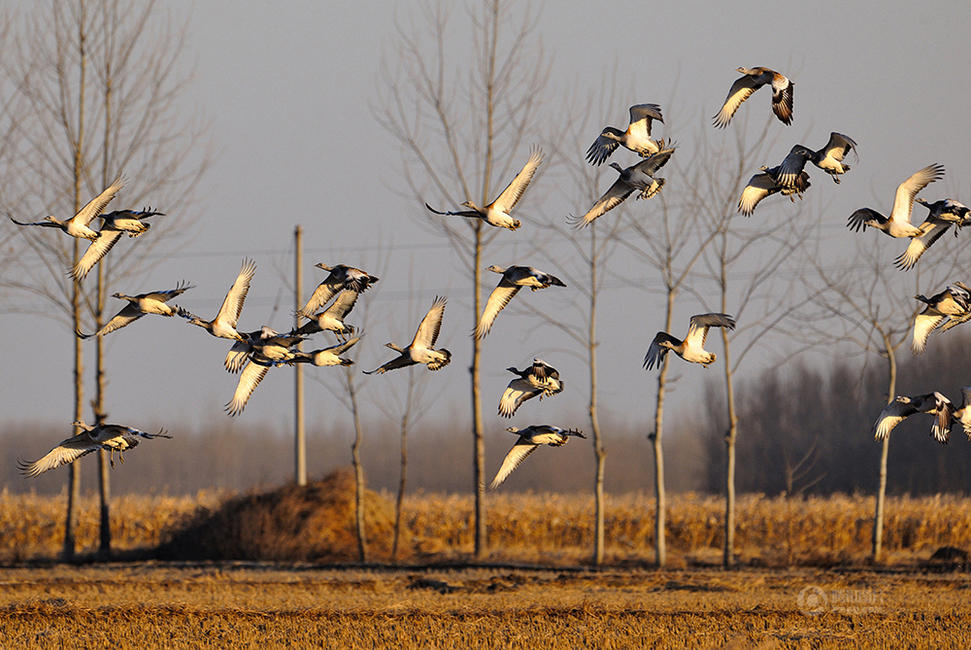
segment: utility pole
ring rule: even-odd
[[[304,386],[302,368],[302,364],[298,363],[294,365],[295,375],[295,481],[297,485],[302,486],[306,485],[306,454],[304,408]],[[300,326],[300,317],[298,311],[302,306],[302,226],[297,225],[294,232],[295,252],[295,298],[294,330]]]

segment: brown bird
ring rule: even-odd
[[[446,304],[446,297],[436,297],[435,301],[422,320],[410,344],[404,349],[390,342],[385,345],[400,355],[372,371],[363,371],[367,374],[382,374],[390,370],[417,364],[425,364],[429,370],[436,371],[450,364],[451,355],[450,351],[444,348],[438,349],[433,348],[439,335]]]
[[[738,211],[746,216],[750,216],[758,204],[764,199],[776,193],[780,193],[793,201],[795,196],[801,198],[803,193],[811,186],[808,173],[804,171],[800,172],[793,187],[786,187],[777,179],[781,167],[768,168],[763,166],[760,173],[753,175],[742,192],[738,205]]]
[[[535,397],[553,396],[563,390],[564,384],[560,380],[558,371],[540,359],[534,358],[532,366],[519,370],[514,367],[506,368],[518,377],[510,381],[501,398],[498,409],[499,415],[510,418],[524,402]]]
[[[780,73],[765,67],[748,68],[738,67],[737,71],[744,75],[733,83],[721,109],[713,118],[714,127],[723,128],[728,125],[740,105],[757,90],[766,84],[770,84],[772,89],[772,111],[784,124],[790,125],[793,115],[793,83],[786,77]]]
[[[503,275],[497,286],[490,294],[474,332],[474,336],[478,339],[484,338],[490,330],[495,319],[499,313],[512,299],[522,287],[528,286],[533,292],[553,285],[566,287],[565,283],[556,277],[532,267],[522,266],[511,266],[507,268],[491,265],[487,270]]]
[[[652,119],[663,123],[663,119],[660,105],[647,103],[635,105],[629,108],[630,118],[629,125],[625,131],[609,126],[605,127],[592,145],[587,149],[586,160],[591,164],[600,166],[619,146],[623,146],[644,158],[659,152],[663,147],[663,140],[655,141],[650,138]]]
[[[900,422],[914,414],[923,413],[934,415],[935,419],[930,432],[933,438],[942,444],[948,443],[953,406],[949,399],[937,391],[932,393],[915,396],[898,396],[881,411],[874,425],[873,433],[876,440],[885,440],[890,433]]]
[[[146,433],[130,427],[112,424],[101,424],[93,427],[77,420],[74,424],[82,429],[82,433],[64,440],[37,461],[30,462],[18,459],[18,469],[27,477],[35,477],[45,472],[73,462],[82,456],[100,449],[109,450],[109,462],[114,467],[113,452],[119,452],[120,462],[124,462],[123,452],[133,448],[139,444],[139,438],[149,439],[161,437],[166,438],[173,437],[161,430],[157,433]]]
[[[380,280],[376,277],[369,274],[362,270],[342,264],[331,267],[319,262],[316,267],[328,271],[328,275],[316,288],[305,306],[298,311],[298,315],[310,319],[314,318],[314,312],[328,302],[341,290],[352,290],[362,294],[370,286]]]
[[[507,454],[489,488],[496,489],[523,460],[533,452],[538,446],[543,444],[557,447],[566,444],[570,436],[586,438],[579,429],[564,429],[550,425],[532,425],[522,429],[515,427],[509,427],[505,430],[519,436],[517,441]]]

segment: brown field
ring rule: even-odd
[[[924,563],[939,546],[971,547],[971,500],[955,497],[891,498],[888,505],[886,565],[867,565],[872,499],[859,497],[793,500],[752,495],[739,499],[739,568],[728,572],[711,566],[720,560],[722,503],[718,498],[687,495],[673,497],[669,513],[670,569],[652,570],[652,510],[645,494],[608,498],[608,567],[599,571],[583,568],[589,554],[591,500],[585,496],[490,494],[488,563],[469,567],[471,506],[468,496],[415,495],[407,499],[401,568],[389,567],[390,497],[371,493],[367,505],[370,561],[381,565],[321,565],[355,561],[346,475],[339,474],[301,490],[292,487],[240,497],[205,492],[193,497],[125,497],[113,500],[115,550],[137,558],[164,541],[184,539],[192,526],[210,531],[209,550],[228,555],[291,555],[317,561],[138,561],[68,565],[50,563],[60,550],[64,499],[0,493],[0,617],[1,647],[537,647],[806,647],[967,647],[971,638],[971,584],[967,573]],[[97,504],[92,498],[83,502],[78,540],[83,552],[92,552],[97,536]],[[311,538],[328,540],[324,549]]]
[[[677,570],[614,569],[603,571],[476,569],[400,570],[318,569],[308,565],[237,563],[170,565],[153,563],[0,569],[0,636],[3,647],[361,647],[611,648],[674,647],[799,648],[894,647],[967,648],[971,615],[967,575],[809,569]]]

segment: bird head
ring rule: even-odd
[[[608,165],[617,171],[619,173],[623,173],[623,168],[615,161],[613,161]]]
[[[503,274],[506,270],[504,268],[497,265],[491,265],[485,269],[499,274]]]
[[[517,230],[521,225],[521,221],[517,219],[518,220],[514,220],[512,226],[508,229],[513,230]]]
[[[316,264],[315,267],[323,270],[328,271],[332,270],[332,267],[328,266],[321,262],[321,263]]]
[[[478,209],[474,202],[470,200],[467,200],[460,204],[462,207],[466,207],[471,209],[476,210]]]
[[[119,299],[123,299],[124,295],[119,292],[115,292],[117,293],[112,294],[112,297]]]
[[[506,427],[506,431],[512,433],[519,433],[520,429],[514,426]]]

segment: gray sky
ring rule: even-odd
[[[198,285],[178,301],[203,317],[214,315],[244,256],[254,257],[259,267],[241,318],[241,329],[289,327],[292,298],[281,274],[290,274],[293,226],[301,223],[305,234],[304,284],[308,292],[323,276],[312,264],[348,262],[380,274],[379,290],[361,297],[372,306],[366,337],[353,354],[361,369],[371,369],[389,358],[385,341],[407,342],[436,293],[450,297],[440,343],[453,350],[452,366],[427,378],[433,391],[441,391],[433,419],[467,419],[471,318],[468,280],[445,237],[422,225],[419,206],[402,198],[399,145],[373,120],[381,54],[394,40],[394,15],[383,2],[171,3],[161,7],[177,20],[192,15],[183,63],[196,73],[182,101],[185,110],[210,119],[216,156],[201,191],[195,235],[182,251],[144,277],[117,286],[130,293],[171,287],[182,278]],[[813,3],[770,5],[764,3],[618,2],[603,4],[575,1],[549,3],[541,10],[539,34],[552,66],[548,90],[555,103],[570,93],[599,93],[602,75],[616,67],[622,86],[633,88],[601,122],[623,127],[630,103],[660,102],[668,121],[654,135],[674,136],[685,152],[699,121],[709,124],[741,66],[773,66],[795,81],[795,117],[767,164],[777,164],[795,142],[820,147],[833,129],[852,136],[860,145],[860,161],[838,187],[813,168],[813,189],[826,204],[834,261],[847,255],[845,217],[864,204],[887,212],[896,185],[919,168],[937,161],[947,168],[947,177],[923,192],[928,199],[950,196],[968,203],[971,154],[964,125],[971,107],[967,68],[969,3]],[[149,317],[108,337],[110,420],[150,430],[163,424],[173,431],[230,419],[221,412],[237,381],[221,368],[227,344],[181,322]],[[521,367],[537,354],[559,368],[569,387],[561,397],[527,404],[513,423],[586,424],[583,362],[565,353],[567,339],[508,307],[484,343],[483,400],[488,444],[509,445],[495,410],[510,364]],[[70,340],[64,326],[6,312],[0,319],[7,346],[7,378],[0,402],[4,421],[38,420],[68,424],[72,417]],[[661,297],[613,284],[606,290],[600,330],[602,406],[621,420],[646,423],[652,418],[654,377],[641,370],[641,359],[663,318]],[[523,259],[542,222],[561,220],[569,209],[556,203],[560,187],[545,187],[551,204],[523,203],[523,230],[500,233],[485,264],[531,264],[557,274],[557,259]],[[236,425],[264,424],[286,432],[291,425],[292,372],[275,368],[255,393]],[[336,369],[307,369],[308,423],[311,427],[347,417],[330,392],[310,377],[337,373]],[[705,378],[720,371],[682,365],[669,419],[678,418]],[[388,385],[405,386],[404,372],[368,379],[366,401],[381,400]],[[568,300],[555,288],[519,296],[544,309],[563,309]],[[778,196],[761,204],[753,219],[784,218],[793,208]],[[768,91],[762,89],[742,106],[738,116],[769,114]],[[695,297],[685,296],[672,333],[682,335],[689,315],[703,310]],[[651,270],[619,255],[615,273],[653,278]],[[777,361],[779,350],[771,350],[745,373]],[[651,219],[652,202],[637,202],[636,218]],[[453,16],[457,39],[468,25],[463,10]],[[29,331],[41,345],[11,345]],[[886,239],[888,262],[903,247]],[[562,137],[593,141],[597,130]],[[615,176],[605,165],[601,173],[605,189]],[[411,3],[394,3],[399,16],[407,16]],[[93,364],[93,342],[85,346],[89,373]],[[721,353],[721,342],[713,336],[709,349]],[[831,350],[812,352],[821,364]],[[486,273],[486,293],[498,277]],[[731,136],[711,129],[711,138]],[[111,207],[123,207],[123,193]]]

